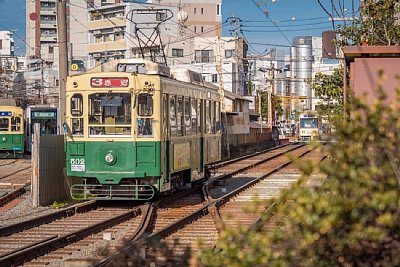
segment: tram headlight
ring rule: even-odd
[[[7,138],[6,137],[2,137],[2,141],[5,142],[7,141]]]
[[[105,155],[105,160],[108,165],[111,165],[115,163],[116,161],[116,156],[113,154],[115,153],[109,152]]]

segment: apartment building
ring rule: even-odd
[[[175,7],[186,12],[188,16],[186,23],[186,34],[193,35],[200,35],[206,37],[213,37],[222,35],[222,0],[154,0],[149,0],[148,3],[152,3],[161,7]]]
[[[27,88],[27,92],[32,92],[35,96],[35,88],[41,87],[41,95],[45,94],[50,98],[49,102],[56,103],[58,99],[59,82],[58,75],[58,60],[59,62],[58,49],[57,20],[56,14],[57,12],[57,4],[58,0],[26,0],[26,62],[27,69],[25,77],[27,86],[33,88]],[[68,41],[70,64],[72,59],[84,61],[88,60],[86,44],[87,46],[88,34],[87,26],[88,20],[87,9],[99,7],[105,5],[120,3],[120,0],[88,0],[84,1],[80,0],[68,0],[66,11],[67,21],[67,39]]]
[[[0,56],[13,56],[14,54],[14,44],[13,33],[10,31],[0,31]]]
[[[111,59],[137,57],[150,56],[149,53],[154,53],[159,57],[163,56],[160,46],[160,39],[163,44],[168,46],[169,43],[175,41],[177,37],[178,27],[177,23],[172,20],[177,14],[179,10],[175,7],[169,7],[170,12],[165,13],[161,11],[157,12],[158,6],[133,3],[124,3],[117,5],[108,5],[96,8],[89,8],[88,13],[89,20],[87,24],[88,40],[86,48],[88,55],[88,66],[93,67]],[[148,8],[154,10],[154,12],[143,14],[139,14],[138,10],[142,10]],[[148,45],[157,51],[150,50],[142,47]],[[159,39],[155,28],[159,24]],[[172,19],[161,22],[168,17],[172,15]]]

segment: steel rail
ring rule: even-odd
[[[153,215],[155,210],[154,203],[150,203],[150,204],[145,205],[142,207],[146,207],[145,212],[143,212],[143,216],[136,231],[129,237],[129,241],[131,242],[135,242],[144,235],[147,229],[153,218]],[[130,243],[122,248],[111,256],[107,258],[102,260],[94,265],[94,266],[98,267],[102,267],[107,266],[112,263],[115,259],[117,259],[124,253],[128,252],[133,246],[134,245]]]
[[[22,169],[20,169],[18,170],[13,172],[10,174],[4,175],[6,176],[1,176],[0,179],[4,179],[9,177],[18,173],[26,170],[32,167],[30,167],[30,166]]]
[[[31,185],[29,184],[25,184],[25,185],[18,188],[9,193],[7,193],[3,196],[0,197],[0,207],[2,207],[10,202],[15,199],[26,193],[26,191],[25,187]]]
[[[265,153],[270,152],[277,149],[296,144],[299,144],[297,143],[288,143],[290,144],[286,144],[277,146],[261,151],[260,151],[246,155],[235,158],[225,161],[209,164],[205,165],[210,169],[214,169],[226,166],[226,165],[240,161],[244,159],[247,159],[252,157],[255,156],[261,155]]]
[[[87,211],[98,207],[98,203],[95,201],[86,202],[67,208],[63,209],[57,212],[49,214],[39,217],[26,221],[0,228],[0,237],[7,236],[16,233],[39,226],[45,224],[49,223],[56,220],[74,215],[76,213],[82,213]]]
[[[233,197],[259,182],[267,177],[283,168],[288,165],[292,163],[292,160],[289,161],[277,167],[273,170],[262,176],[252,181],[245,185],[238,188],[224,196],[209,203],[200,208],[194,212],[188,215],[176,222],[159,230],[158,232],[152,234],[145,237],[145,241],[148,246],[152,241],[156,241],[164,238],[170,235],[189,224],[198,219],[212,212],[212,210],[221,206],[228,202]],[[297,157],[301,157],[312,151],[311,149]]]
[[[296,146],[286,151],[281,152],[275,155],[273,155],[265,159],[260,160],[254,163],[248,165],[238,170],[231,172],[223,174],[217,177],[213,180],[222,181],[225,179],[227,179],[237,174],[245,171],[252,168],[262,164],[266,162],[281,156],[289,152],[291,152],[305,146],[305,144],[301,144],[301,145]]]
[[[208,192],[208,188],[211,183],[209,181],[203,185],[202,190],[203,196],[207,204],[188,215],[156,232],[146,236],[142,235],[138,235],[131,241],[137,243],[142,242],[147,245],[165,238],[206,215],[211,214],[213,215],[215,219],[221,219],[216,209],[228,202],[233,197],[250,187],[293,162],[292,160],[287,160],[289,161],[277,167],[273,170],[262,176],[243,186],[238,188],[224,196],[221,197],[215,200],[211,200]],[[118,257],[134,246],[131,244],[122,248],[119,252],[112,256],[103,260],[94,266],[98,267],[110,266],[109,265],[113,259]],[[269,158],[265,161],[281,156],[289,151],[284,152]],[[301,157],[312,151],[314,149],[310,149],[297,157]],[[305,145],[301,145],[289,150],[291,151],[302,147]],[[246,165],[245,170],[249,169]],[[228,176],[220,176],[224,178]],[[221,179],[219,177],[214,180]],[[154,213],[150,216],[153,217]],[[153,212],[155,212],[154,208]]]
[[[269,219],[273,217],[275,210],[276,212],[276,205],[277,205],[276,201],[273,201],[273,202],[262,214],[254,223],[250,226],[249,231],[253,230],[258,231],[262,228],[265,223],[269,221]],[[320,158],[319,163],[326,159],[328,157],[325,155]],[[266,219],[261,218],[264,217],[267,216]]]
[[[14,266],[22,264],[27,261],[34,259],[45,254],[49,252],[65,246],[69,244],[74,243],[88,236],[99,232],[103,230],[121,223],[132,218],[136,217],[141,214],[141,210],[139,208],[124,213],[116,217],[111,218],[77,231],[48,240],[44,242],[40,242],[39,244],[27,247],[28,248],[19,249],[5,256],[0,256],[0,266]]]

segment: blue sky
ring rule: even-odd
[[[323,31],[332,29],[332,25],[329,21],[327,15],[319,5],[317,0],[253,0],[258,3],[261,3],[260,8],[269,12],[269,17],[265,16],[252,0],[223,0],[223,23],[229,17],[235,16],[243,20],[242,25],[243,35],[248,39],[250,46],[250,52],[262,52],[272,47],[266,44],[276,44],[283,49],[291,43],[294,37],[302,35],[307,35],[320,36]],[[0,0],[0,30],[16,30],[14,37],[17,55],[25,53],[25,42],[21,39],[25,38],[25,0]],[[223,32],[224,36],[230,36],[229,31],[233,29],[233,25],[227,24],[223,28]],[[330,0],[321,0],[322,3],[331,10]],[[351,0],[345,0],[345,8],[351,10]],[[334,4],[343,1],[333,0]]]

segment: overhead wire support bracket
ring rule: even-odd
[[[141,55],[143,59],[149,59],[155,62],[160,63],[167,65],[166,57],[160,33],[160,25],[171,19],[173,15],[172,11],[168,9],[132,9],[125,17],[134,24],[134,33],[137,40]]]

